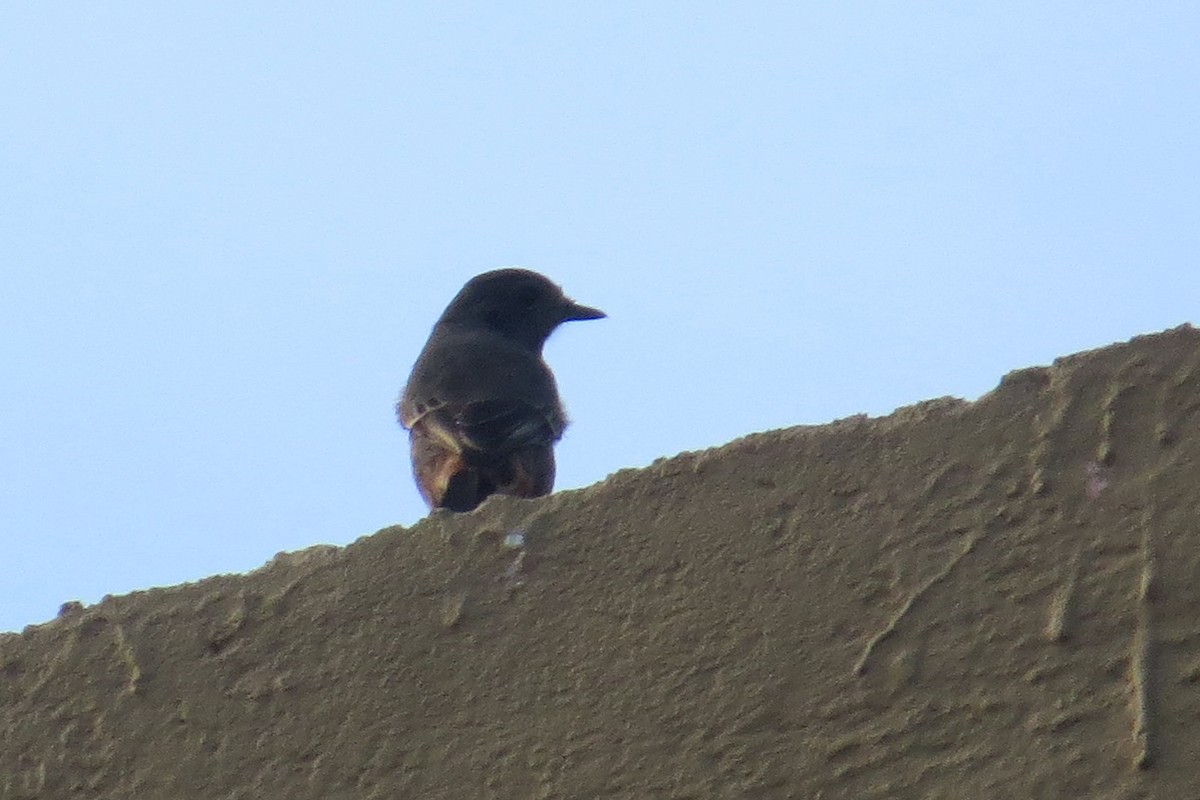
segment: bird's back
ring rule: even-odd
[[[486,331],[449,328],[437,328],[416,362],[397,409],[401,424],[410,430],[413,467],[419,490],[431,506],[469,512],[491,494],[500,493],[533,498],[551,492],[555,473],[553,445],[561,436],[566,424],[553,377],[540,355]]]
[[[555,381],[551,372],[539,354],[488,331],[438,326],[419,356],[404,390],[397,411],[401,424],[408,428],[431,409],[442,407],[465,407],[477,403],[500,401],[523,404],[543,412],[549,419],[557,439],[565,425]]]

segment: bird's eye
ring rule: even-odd
[[[537,304],[539,297],[539,291],[534,287],[527,287],[520,290],[517,299],[519,304],[526,309],[531,309]]]

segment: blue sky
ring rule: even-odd
[[[578,301],[606,309],[608,320],[565,325],[546,348],[574,423],[559,448],[559,487],[584,487],[619,469],[761,430],[874,413],[939,395],[980,396],[1006,371],[1193,320],[1200,287],[1200,7],[1193,3],[607,3],[588,10],[571,4],[233,4],[213,3],[10,4],[0,17],[0,476],[0,631],[52,618],[60,603],[255,568],[280,551],[349,540],[424,515],[391,406],[437,314],[468,277],[515,264],[545,272]]]

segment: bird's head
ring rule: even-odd
[[[577,304],[566,297],[557,285],[538,273],[526,269],[506,268],[483,273],[469,280],[450,303],[437,324],[479,325],[523,344],[539,352],[546,340],[556,327],[565,321],[598,319],[606,316],[601,310]]]

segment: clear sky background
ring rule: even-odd
[[[6,4],[0,25],[0,631],[52,618],[60,603],[255,568],[279,552],[352,539],[424,516],[391,406],[434,319],[466,279],[488,269],[517,264],[545,272],[578,301],[606,309],[608,320],[564,325],[546,348],[574,423],[559,447],[559,488],[588,486],[616,470],[767,429],[877,413],[942,394],[978,398],[1010,370],[1196,319],[1200,281],[1200,3],[1139,3],[602,3],[205,3]]]

